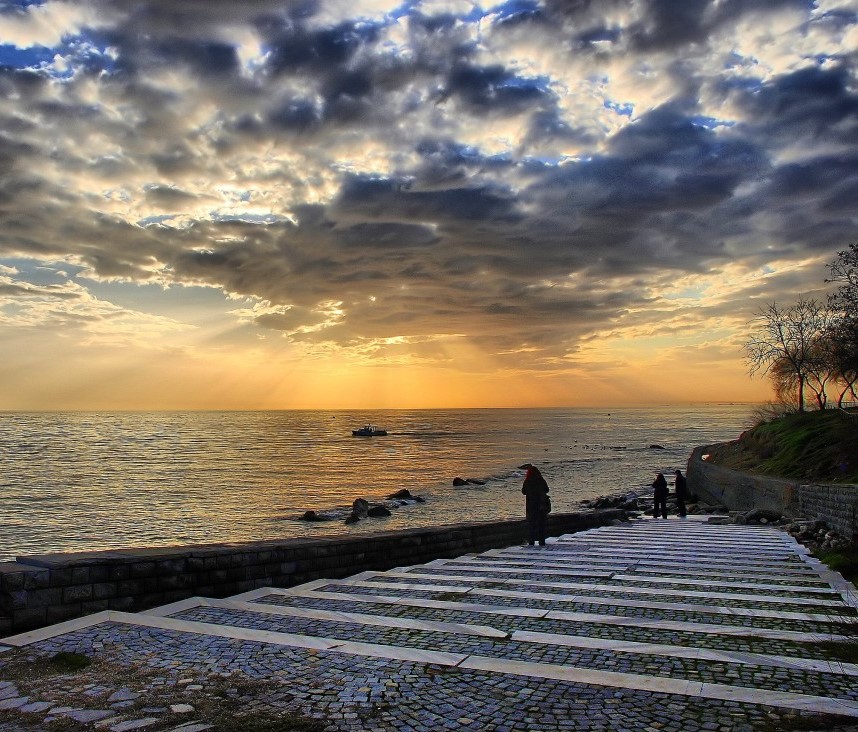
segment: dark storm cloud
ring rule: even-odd
[[[408,249],[415,247],[426,247],[439,241],[438,237],[432,229],[426,226],[390,223],[379,224],[371,223],[363,223],[338,230],[338,235],[344,246],[367,247],[376,247],[395,250],[399,248]]]
[[[751,268],[833,252],[855,237],[858,123],[854,55],[820,47],[818,63],[803,53],[774,74],[762,71],[763,61],[731,73],[734,51],[724,45],[745,18],[762,27],[784,10],[804,15],[795,32],[841,35],[858,21],[846,11],[815,17],[805,2],[642,2],[508,2],[493,8],[482,19],[408,5],[345,20],[321,2],[141,2],[91,3],[94,12],[78,39],[57,50],[75,71],[0,69],[0,253],[73,260],[105,278],[202,284],[269,303],[254,322],[305,340],[353,344],[365,339],[461,333],[496,351],[535,345],[546,364],[574,350],[579,339],[601,327],[643,322],[655,295],[678,277],[708,274],[738,263]],[[776,296],[778,284],[799,291],[824,275],[797,270],[767,280]],[[638,73],[612,96],[618,67]],[[717,307],[747,308],[748,293]],[[320,303],[339,303],[343,313],[334,317]],[[175,216],[177,224],[138,225]]]
[[[175,188],[163,186],[152,186],[146,189],[145,193],[148,200],[155,204],[165,206],[178,205],[197,198],[195,195]]]
[[[737,100],[749,119],[749,134],[765,139],[769,145],[787,144],[799,138],[812,142],[828,140],[842,144],[858,145],[858,97],[854,82],[854,67],[841,64],[834,68],[825,69],[816,67],[805,68],[790,74],[785,74],[753,91],[740,94]]]
[[[470,65],[457,65],[450,72],[442,99],[455,97],[459,99],[476,114],[489,114],[493,113],[514,114],[540,107],[551,97],[550,93],[543,89],[539,81],[534,79],[524,79],[511,73],[501,65],[482,67]]]
[[[267,66],[268,71],[275,75],[282,73],[293,73],[304,70],[324,70],[332,68],[340,68],[346,65],[363,45],[375,41],[377,30],[370,24],[355,25],[350,23],[311,31],[291,18],[273,18],[269,17],[258,20],[257,25],[271,51]]]
[[[513,222],[521,218],[516,211],[516,201],[510,191],[495,185],[486,185],[470,187],[452,187],[431,191],[412,190],[408,183],[384,178],[364,176],[351,176],[344,181],[337,199],[333,202],[332,209],[337,216],[387,220],[392,221],[428,221],[439,222],[463,220],[468,221],[501,221]]]

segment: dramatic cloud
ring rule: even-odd
[[[303,0],[135,2],[98,0],[24,1],[0,5],[0,326],[8,334],[61,327],[84,342],[126,342],[135,332],[160,333],[170,348],[191,348],[190,333],[203,333],[219,346],[262,349],[275,338],[289,347],[270,358],[353,357],[364,363],[457,366],[453,352],[482,353],[481,370],[515,368],[543,373],[605,365],[632,341],[664,347],[663,337],[692,348],[702,365],[735,349],[743,325],[760,301],[821,292],[825,262],[858,235],[858,7],[853,0],[567,2],[560,0],[408,0]]]

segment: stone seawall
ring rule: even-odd
[[[241,544],[221,544],[25,556],[14,562],[0,562],[0,637],[104,610],[138,611],[194,596],[225,597],[265,586],[288,587],[323,578],[342,578],[368,570],[383,570],[518,544],[527,537],[523,519],[493,522],[460,524],[349,537],[304,538]],[[625,516],[624,511],[608,510],[550,515],[548,533],[555,536],[601,526]]]
[[[730,510],[744,511],[760,508],[778,511],[787,516],[800,517],[824,521],[832,529],[854,541],[858,538],[858,485],[844,484],[802,484],[797,481],[772,478],[744,473],[711,463],[701,458],[710,451],[711,445],[694,449],[689,459],[687,471],[689,490],[708,502],[726,505]]]

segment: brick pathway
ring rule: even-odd
[[[175,684],[180,676],[192,676],[201,692],[215,679],[262,679],[273,682],[247,702],[255,708],[296,711],[320,719],[329,730],[756,730],[814,729],[858,722],[858,665],[845,661],[844,645],[855,644],[858,631],[854,588],[813,559],[789,536],[772,528],[713,524],[690,519],[646,520],[559,537],[544,548],[515,547],[383,572],[366,572],[344,580],[321,580],[291,589],[265,588],[223,600],[195,598],[144,613],[107,612],[0,641],[39,654],[73,651],[155,671],[159,684]],[[177,727],[174,717],[103,704],[104,718],[89,721],[107,730],[211,729],[202,718]],[[65,714],[43,700],[26,698],[14,685],[0,685],[0,727],[16,714],[50,720]]]

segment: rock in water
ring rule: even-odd
[[[359,517],[365,517],[369,509],[369,504],[364,498],[358,498],[353,502],[352,509],[353,514]]]
[[[386,517],[391,515],[391,511],[384,506],[378,505],[372,507],[368,509],[367,515],[370,517]]]
[[[650,446],[649,444],[649,449],[658,450],[665,450],[666,448],[658,444],[651,444]]]
[[[327,521],[329,518],[322,516],[313,510],[308,510],[302,515],[301,520],[311,522],[318,522]]]
[[[347,524],[352,524],[357,522],[360,521],[360,517],[354,513],[352,513],[346,518],[344,523]]]
[[[387,500],[408,499],[414,498],[408,489],[402,489],[387,496]]]
[[[460,477],[455,477],[453,480],[453,486],[458,487],[463,486],[468,484],[468,482]]]

